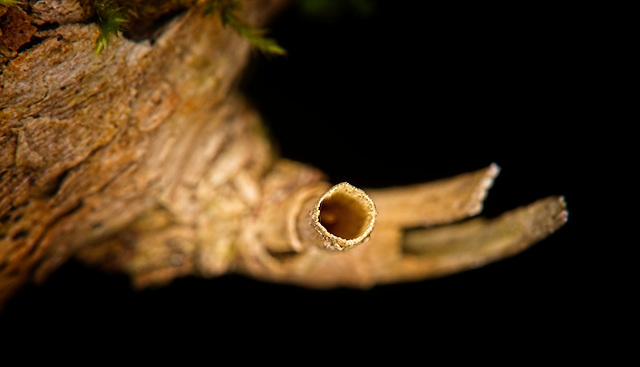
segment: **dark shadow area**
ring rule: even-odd
[[[129,22],[123,33],[124,36],[132,40],[139,42],[139,41],[150,40],[153,45],[154,41],[161,35],[166,25],[175,18],[185,13],[185,9],[176,9],[158,15],[154,17],[136,18]]]

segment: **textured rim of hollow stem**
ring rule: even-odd
[[[378,213],[372,200],[364,191],[344,182],[330,188],[316,203],[311,212],[311,227],[317,232],[316,243],[327,249],[342,251],[366,242],[374,227]]]

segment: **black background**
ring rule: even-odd
[[[71,262],[52,275],[44,285],[24,288],[7,306],[0,318],[5,335],[35,335],[52,340],[60,329],[79,337],[117,334],[118,347],[152,339],[172,345],[194,339],[207,343],[217,336],[229,344],[258,343],[281,355],[298,345],[323,346],[320,335],[332,335],[339,350],[353,342],[382,347],[427,348],[431,339],[479,341],[498,331],[500,343],[516,343],[511,336],[538,332],[557,342],[562,334],[585,325],[575,311],[589,300],[583,289],[594,284],[586,258],[593,250],[579,238],[586,230],[583,224],[588,208],[579,189],[593,155],[586,148],[589,126],[585,122],[593,110],[588,97],[590,92],[588,34],[574,10],[546,7],[491,8],[462,6],[413,8],[417,2],[386,2],[380,3],[373,15],[364,16],[352,11],[324,18],[304,17],[294,6],[275,19],[270,33],[289,51],[287,57],[267,59],[257,55],[241,85],[262,113],[283,156],[317,166],[327,173],[332,182],[346,181],[363,188],[416,183],[446,177],[496,163],[503,168],[486,200],[484,214],[490,217],[550,195],[565,195],[570,213],[568,223],[556,233],[517,256],[474,270],[443,278],[405,284],[379,286],[369,291],[349,290],[315,291],[284,285],[264,283],[233,275],[210,280],[185,277],[164,288],[132,292],[125,276],[107,275]],[[219,340],[208,348],[222,348]]]

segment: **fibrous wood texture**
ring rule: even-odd
[[[229,96],[229,90],[248,60],[249,43],[198,8],[186,10],[167,25],[155,41],[134,42],[124,38],[112,38],[109,47],[96,57],[94,52],[99,30],[96,24],[83,24],[68,13],[53,15],[59,22],[59,26],[36,30],[37,18],[49,22],[45,4],[54,7],[56,1],[39,1],[30,16],[20,7],[11,7],[3,17],[3,54],[13,57],[2,65],[0,101],[0,237],[0,300],[5,299],[29,278],[42,279],[81,246],[102,240],[131,222],[143,212],[152,208],[162,211],[163,202],[184,206],[175,221],[196,224],[198,195],[212,195],[197,190],[198,180],[223,181],[241,169],[240,182],[267,169],[271,158],[252,111],[240,100]],[[251,1],[245,3],[243,17],[254,24],[260,24],[282,5],[281,1]],[[192,237],[193,226],[174,228],[176,241]],[[219,167],[212,161],[218,155],[229,155],[234,158]],[[14,18],[24,20],[17,30],[6,24]],[[180,185],[194,188],[185,198],[179,189]],[[8,32],[21,34],[20,40],[7,36]],[[17,53],[28,42],[38,43]],[[193,260],[191,256],[185,256],[185,264]],[[241,135],[246,139],[232,139]]]
[[[233,271],[268,280],[322,288],[340,286],[369,287],[375,284],[437,276],[479,266],[523,249],[559,228],[568,219],[562,197],[550,197],[491,220],[477,219],[450,225],[481,212],[483,201],[500,169],[496,165],[447,179],[421,185],[362,191],[345,184],[332,189],[319,170],[275,156],[257,114],[235,90],[234,82],[248,60],[249,43],[196,6],[183,10],[154,32],[153,40],[134,41],[123,37],[114,39],[97,57],[94,52],[100,29],[88,21],[88,10],[72,1],[42,0],[30,7],[13,9],[10,27],[3,14],[2,31],[21,29],[21,35],[3,39],[0,114],[0,304],[29,280],[42,281],[71,255],[101,268],[128,273],[135,286],[162,285],[177,277],[192,274],[209,277]],[[244,1],[242,18],[259,26],[286,1]]]

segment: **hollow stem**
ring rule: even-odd
[[[332,187],[317,201],[311,212],[311,226],[315,231],[314,242],[325,248],[335,250],[343,250],[351,248],[367,241],[373,229],[377,216],[377,212],[374,203],[364,191],[344,182]]]

